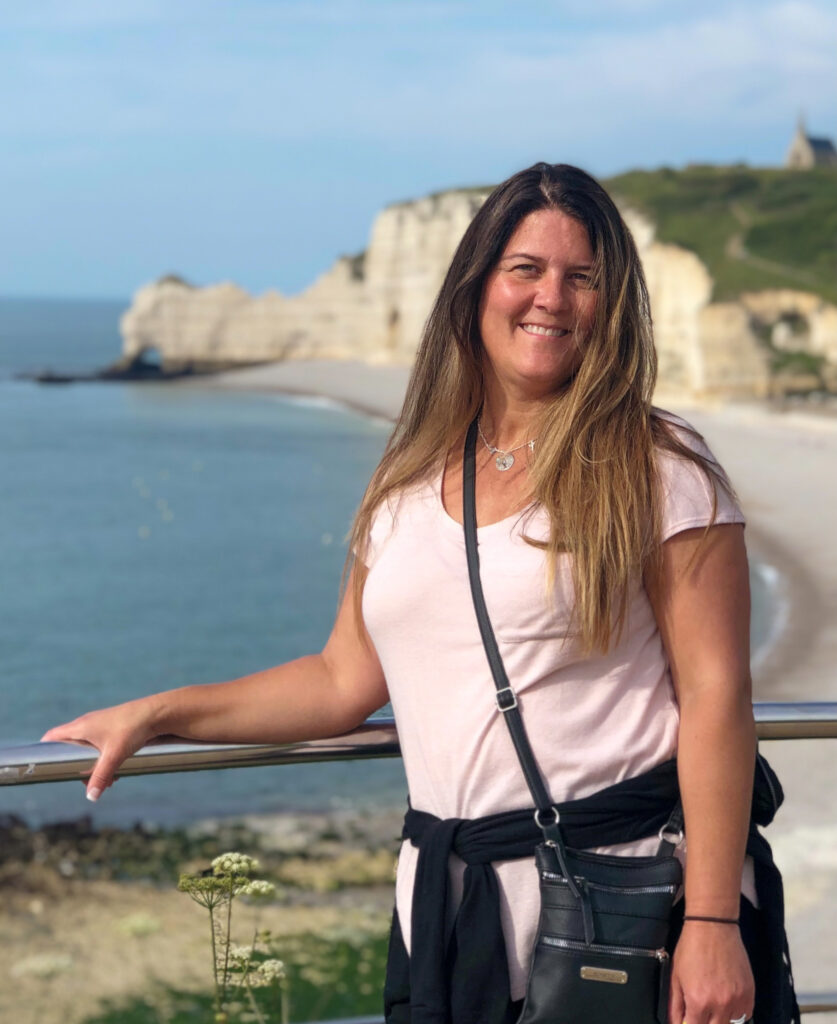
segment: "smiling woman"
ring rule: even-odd
[[[498,185],[465,231],[428,321],[401,415],[355,519],[351,576],[331,635],[323,651],[230,682],[171,691],[90,714],[48,732],[46,739],[84,739],[103,751],[87,790],[94,799],[110,786],[123,757],[162,732],[222,742],[284,742],[344,733],[389,699],[394,710],[411,799],[400,857],[385,999],[390,1024],[514,1024],[663,1021],[722,1024],[756,1013],[757,1024],[787,1024],[795,1015],[777,872],[754,824],[769,821],[776,803],[764,795],[766,767],[754,786],[755,740],[749,678],[749,599],[743,518],[723,471],[690,425],[651,406],[656,365],[644,277],[630,233],[605,189],[578,167],[538,164]],[[544,937],[553,958],[579,930],[597,982],[624,975],[626,984],[583,993],[583,1013],[561,998],[544,1009],[526,985],[538,960],[539,876],[533,852],[579,846],[588,865],[606,850],[618,873],[663,865],[669,883],[681,873],[671,853],[655,857],[661,828],[678,815],[681,803],[689,845],[683,901],[670,913],[676,882],[657,906],[654,947],[628,940],[629,951],[595,942],[601,909],[562,861],[559,933]],[[537,762],[516,756],[525,725]],[[641,1006],[629,977],[645,984]],[[621,922],[639,919],[619,903]]]

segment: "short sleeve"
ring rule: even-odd
[[[686,421],[665,413],[664,418],[673,426],[679,440],[712,463],[727,487],[717,480],[711,480],[699,464],[666,451],[657,451],[657,465],[662,496],[661,543],[684,530],[703,527],[711,523],[716,524],[745,523],[743,512],[731,492],[726,474],[699,434]],[[715,516],[713,521],[713,492],[717,503]]]
[[[395,512],[389,499],[382,502],[374,512],[363,561],[367,569],[372,568],[390,537],[394,528]]]

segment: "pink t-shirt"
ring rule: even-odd
[[[506,726],[495,704],[494,685],[478,629],[468,582],[463,529],[443,508],[439,475],[379,510],[371,531],[362,613],[385,674],[397,726],[412,806],[442,818],[473,818],[531,806],[530,796]],[[574,598],[569,556],[559,557],[555,587],[547,594],[544,552],[526,543],[520,534],[547,539],[547,515],[537,510],[527,517],[515,516],[478,529],[481,572],[485,598],[506,670],[518,697],[532,747],[554,802],[583,797],[620,780],[641,774],[676,754],[679,717],[667,659],[648,597],[639,579],[631,589],[625,629],[607,654],[584,655],[569,630]],[[523,996],[539,909],[538,875],[530,859],[495,862],[513,1000]],[[696,464],[661,453],[659,463],[664,495],[662,539],[711,521],[712,488]],[[411,899],[418,852],[408,840],[401,848],[396,885],[396,904],[407,950],[410,945]],[[452,855],[449,926],[461,897],[464,863]],[[716,523],[744,522],[740,508],[719,488]],[[654,854],[659,841],[655,837],[608,848],[608,853]],[[680,437],[705,455],[709,450],[685,430]],[[744,880],[744,892],[754,898],[750,864]]]

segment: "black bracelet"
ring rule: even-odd
[[[739,925],[739,918],[734,919],[710,916],[686,915],[684,917],[684,921],[700,921],[735,925]]]

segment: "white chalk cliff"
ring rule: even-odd
[[[342,257],[303,293],[288,298],[272,290],[256,298],[230,282],[199,289],[171,277],[139,289],[121,322],[124,362],[131,362],[149,350],[157,350],[164,366],[246,363],[305,358],[358,359],[370,362],[409,363],[413,357],[426,319],[456,245],[487,193],[461,189],[387,207],[375,219],[367,251],[356,257]],[[700,396],[766,396],[771,388],[769,353],[755,331],[770,331],[773,347],[802,348],[837,366],[837,308],[806,292],[764,292],[742,296],[737,302],[711,303],[712,281],[705,266],[693,252],[655,241],[653,224],[627,208],[623,212],[638,245],[648,280],[660,367],[660,384],[665,391]]]

